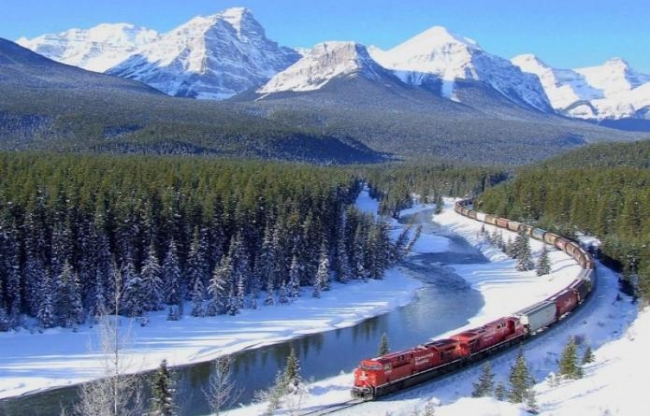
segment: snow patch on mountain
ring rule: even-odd
[[[277,73],[297,61],[301,56],[291,49],[280,46],[266,37],[264,29],[255,19],[250,11],[244,8],[232,8],[210,16],[199,16],[162,36],[161,39],[146,46],[128,59],[108,71],[112,74],[141,81],[171,95],[210,99],[224,99],[264,83]]]
[[[623,60],[619,58],[612,59],[599,66],[574,69],[555,69],[546,64],[534,55],[527,54],[513,58],[512,62],[526,72],[538,76],[554,109],[569,116],[584,119],[614,119],[642,117],[650,105],[650,76],[635,71]]]
[[[97,72],[103,72],[126,59],[140,48],[159,39],[160,35],[156,31],[126,23],[119,23],[115,24],[101,24],[90,29],[72,29],[55,34],[45,34],[32,39],[22,38],[18,39],[16,43],[39,54],[58,62]]]
[[[453,34],[443,27],[436,26],[387,51],[374,47],[370,49],[371,56],[383,66],[394,71],[403,81],[413,85],[421,85],[426,82],[437,79],[442,82],[442,96],[454,99],[457,81],[474,81],[487,84],[512,101],[530,106],[541,111],[551,111],[550,104],[538,79],[523,72],[507,60],[485,52],[474,40]]]
[[[362,76],[371,80],[380,80],[385,70],[371,58],[365,46],[352,42],[325,42],[317,45],[308,52],[306,56],[284,71],[276,75],[265,85],[256,91],[261,94],[267,94],[285,91],[311,91],[318,90],[333,79],[346,76]]]

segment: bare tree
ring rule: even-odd
[[[229,405],[234,403],[241,396],[242,390],[236,388],[236,384],[233,378],[232,368],[233,358],[229,355],[219,357],[215,361],[213,371],[209,379],[209,383],[208,390],[204,392],[209,403],[213,413],[218,416],[223,409]]]
[[[104,377],[99,380],[83,384],[79,394],[80,398],[75,407],[75,412],[80,415],[87,416],[132,416],[141,415],[143,411],[142,388],[142,381],[139,375],[131,373],[133,369],[132,363],[122,357],[122,352],[128,345],[132,344],[131,329],[130,325],[120,332],[121,319],[119,315],[120,305],[123,289],[122,275],[119,269],[114,266],[113,275],[114,295],[111,300],[114,308],[110,315],[104,307],[100,310],[98,318],[98,345],[91,349],[96,350],[101,360],[104,373]]]

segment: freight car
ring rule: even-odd
[[[575,243],[556,234],[518,222],[482,213],[469,208],[470,200],[456,202],[454,209],[460,215],[515,232],[523,232],[538,240],[562,250],[573,258],[582,268],[577,278],[567,287],[546,299],[509,316],[503,317],[477,328],[465,330],[446,339],[440,339],[406,350],[396,352],[362,361],[354,373],[354,385],[351,392],[354,397],[370,399],[403,389],[454,371],[468,364],[485,358],[503,349],[511,347],[529,337],[537,335],[569,314],[580,304],[585,301],[591,292],[595,277],[594,261],[590,254]]]

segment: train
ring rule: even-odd
[[[454,208],[457,213],[471,219],[515,232],[523,232],[532,238],[553,246],[571,256],[581,268],[577,277],[566,287],[549,297],[524,309],[500,318],[479,327],[465,330],[444,339],[439,339],[407,349],[368,359],[362,360],[354,372],[354,384],[350,392],[354,398],[369,400],[392,393],[457,370],[470,364],[484,359],[502,350],[521,344],[524,340],[537,335],[566,317],[588,298],[592,292],[596,280],[594,260],[590,253],[575,242],[563,236],[519,222],[483,213],[473,209],[472,200],[461,200],[456,203]]]

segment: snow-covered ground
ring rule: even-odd
[[[540,413],[548,416],[602,415],[639,416],[649,414],[649,408],[644,404],[645,376],[650,370],[650,362],[642,358],[650,345],[650,314],[647,309],[637,315],[637,308],[626,295],[618,298],[617,275],[599,264],[599,283],[590,302],[562,324],[524,346],[524,353],[533,376],[537,382],[534,388]],[[551,251],[552,275],[537,278],[534,272],[521,273],[514,270],[515,263],[498,250],[484,243],[478,234],[482,224],[453,213],[452,201],[448,200],[445,211],[434,218],[437,223],[462,236],[481,249],[490,260],[490,264],[453,266],[455,270],[484,295],[485,306],[466,327],[474,327],[497,317],[510,313],[544,298],[568,284],[579,272],[578,266],[562,252]],[[478,366],[446,378],[419,386],[385,400],[365,403],[347,410],[338,411],[336,415],[375,415],[410,416],[423,411],[428,403],[434,404],[435,416],[517,416],[527,414],[525,406],[503,402],[490,398],[471,399],[472,383],[477,381],[480,370]],[[580,353],[588,344],[594,350],[596,361],[586,366],[584,379],[575,381],[564,381],[557,387],[550,387],[547,380],[550,374],[557,371],[561,352],[571,335],[580,340]],[[302,409],[314,409],[348,400],[353,375],[348,373],[309,385],[309,395],[299,404]],[[498,382],[508,385],[508,376],[517,351],[511,351],[491,360],[492,368]],[[229,416],[258,415],[264,412],[265,406],[261,404],[230,411]],[[426,251],[429,237],[425,237],[415,246],[416,250]],[[534,254],[540,251],[541,243],[530,240]],[[503,231],[505,239],[509,232]],[[486,226],[489,232],[494,227]]]
[[[642,376],[649,366],[641,357],[650,345],[650,316],[646,311],[637,317],[636,307],[626,297],[616,301],[617,287],[615,274],[600,266],[600,283],[591,302],[564,325],[525,346],[524,350],[537,384],[535,388],[542,415],[627,415],[648,414],[634,410],[643,393]],[[166,321],[166,313],[152,314],[147,327],[132,326],[133,344],[124,352],[134,371],[155,368],[164,357],[172,365],[205,361],[226,353],[277,342],[304,334],[352,325],[368,317],[380,314],[409,302],[420,286],[419,282],[392,269],[382,281],[360,282],[341,290],[335,285],[318,300],[300,299],[290,306],[263,307],[234,317],[186,318],[173,324]],[[53,329],[39,335],[24,331],[0,334],[0,398],[89,380],[102,374],[100,355],[89,346],[97,343],[96,328],[83,327],[77,332]],[[436,222],[478,246],[491,261],[486,264],[453,266],[456,272],[483,294],[486,305],[466,327],[474,327],[497,317],[513,312],[550,295],[568,284],[579,271],[578,266],[559,250],[551,253],[553,274],[539,278],[532,272],[521,273],[514,270],[514,262],[499,251],[481,242],[478,233],[482,224],[453,213],[452,201],[448,199],[445,211],[434,218]],[[472,382],[476,381],[479,369],[473,368],[439,381],[415,388],[387,401],[369,402],[339,414],[362,415],[409,415],[429,402],[436,404],[435,415],[519,415],[525,413],[523,406],[487,399],[471,399]],[[567,339],[572,335],[579,336],[584,345],[589,345],[595,350],[596,362],[586,367],[583,379],[552,388],[543,380],[557,368],[556,361]],[[309,395],[302,400],[299,407],[306,409],[348,400],[352,377],[349,373],[309,385]],[[440,252],[448,249],[449,239],[424,234],[413,249],[418,252]],[[492,365],[499,381],[507,382],[507,375],[515,353],[510,352],[494,360]],[[232,416],[262,414],[266,408],[260,404],[237,409],[227,413]],[[364,192],[356,204],[363,209],[374,213],[376,204]],[[531,240],[533,252],[540,251],[541,244]],[[420,206],[410,211],[431,208]],[[314,310],[315,301],[322,307]],[[400,227],[395,223],[395,233]]]

